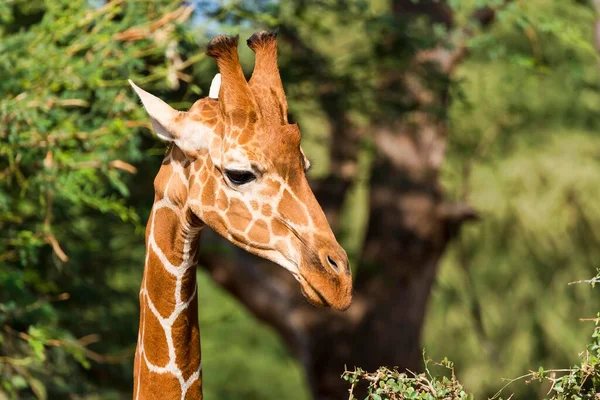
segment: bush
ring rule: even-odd
[[[467,393],[456,377],[453,363],[446,359],[438,363],[426,358],[424,352],[424,368],[425,372],[418,374],[411,371],[401,372],[396,369],[381,367],[375,372],[367,372],[357,367],[352,371],[345,371],[342,377],[351,384],[349,391],[349,400],[357,399],[355,392],[357,387],[366,385],[368,394],[365,400],[393,400],[416,399],[422,400],[447,399],[472,399],[473,395]],[[546,369],[542,367],[507,382],[491,399],[502,399],[509,386],[520,381],[527,384],[540,383],[548,386],[546,398],[550,400],[567,400],[600,399],[600,311],[595,318],[587,318],[582,321],[593,321],[595,325],[591,342],[580,355],[580,362],[567,369]],[[594,278],[573,283],[588,283],[593,287],[600,282],[600,268]],[[431,365],[444,368],[449,375],[434,375],[431,371]],[[508,398],[512,398],[512,393]]]

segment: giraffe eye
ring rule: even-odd
[[[256,177],[253,173],[249,171],[237,170],[225,170],[225,173],[230,182],[236,185],[241,185],[246,184],[256,179]]]

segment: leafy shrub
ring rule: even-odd
[[[357,387],[362,384],[367,386],[367,396],[364,400],[395,400],[416,399],[421,400],[448,399],[472,399],[473,395],[466,392],[463,386],[456,378],[453,363],[446,359],[438,363],[424,357],[424,372],[418,374],[411,371],[401,372],[397,369],[390,369],[384,366],[373,372],[367,372],[359,368],[349,371],[345,371],[342,376],[351,386],[349,390],[349,400],[357,399],[355,392]],[[527,384],[538,383],[545,384],[549,387],[545,398],[551,400],[567,400],[600,399],[600,311],[595,318],[582,319],[586,321],[593,321],[595,325],[591,342],[580,355],[580,362],[567,369],[544,369],[543,367],[508,381],[491,399],[502,399],[502,396],[513,383],[521,381]],[[589,280],[580,281],[574,283],[588,283],[593,287],[600,282],[600,268],[596,276]],[[436,375],[431,372],[431,365],[444,368],[449,375]],[[512,398],[512,393],[508,398]]]

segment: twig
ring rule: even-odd
[[[588,280],[581,280],[567,283],[569,284],[567,285],[579,284],[583,283],[594,284],[600,283],[600,276],[598,276]]]
[[[172,22],[182,23],[190,16],[194,8],[193,6],[184,6],[164,15],[156,21],[151,22],[149,26],[145,27],[138,26],[132,27],[122,32],[116,33],[113,37],[114,40],[123,41],[134,41],[146,39],[151,36],[160,28]]]
[[[81,339],[74,341],[65,341],[57,339],[44,339],[42,344],[54,347],[75,347],[82,351],[85,355],[88,358],[99,363],[114,364],[121,363],[126,356],[122,355],[118,356],[109,356],[100,354],[84,346],[94,343],[100,340],[100,335],[94,334],[93,334],[82,337]],[[4,328],[8,333],[15,335],[26,341],[31,341],[32,336],[24,332],[17,331],[5,324]],[[2,361],[3,357],[0,357],[0,361]]]
[[[505,389],[513,383],[519,380],[525,379],[525,378],[533,376],[534,373],[530,372],[530,373],[508,380],[508,382],[496,392],[496,394],[489,399],[493,400],[499,397],[501,393]],[[507,378],[503,378],[504,381]]]
[[[62,262],[67,262],[69,258],[63,250],[60,245],[58,241],[54,235],[51,231],[52,211],[53,198],[51,190],[46,190],[46,214],[44,220],[44,235],[45,239],[51,246],[54,252],[59,258]],[[52,153],[48,152],[46,157],[44,161],[48,164],[52,165]],[[50,161],[47,162],[48,158]]]
[[[55,301],[64,301],[69,299],[70,298],[70,294],[65,292],[57,296],[43,298],[38,300],[33,303],[30,304],[24,308],[25,312],[29,312],[34,310],[40,307],[44,304]]]
[[[39,107],[43,107],[48,110],[52,109],[55,105],[59,106],[70,107],[81,107],[85,108],[90,106],[89,102],[81,99],[65,99],[49,98],[44,101],[37,100],[33,100],[26,103],[26,106],[30,108]]]
[[[131,174],[136,174],[137,170],[134,166],[128,163],[121,160],[115,160],[108,162],[108,166],[113,168],[122,170],[127,172]],[[88,161],[75,163],[68,166],[75,169],[82,168],[98,168],[104,165],[104,163],[100,161],[95,160],[93,161]]]
[[[31,361],[31,357],[26,357],[21,359],[11,358],[13,357],[0,356],[0,363],[11,364],[11,365],[20,366],[25,366],[30,364],[32,360]]]
[[[538,372],[531,371],[530,373],[508,380],[508,383],[503,386],[495,395],[490,398],[490,400],[496,399],[500,395],[503,390],[516,381],[531,377],[532,378],[540,378]],[[546,370],[545,372],[555,373],[560,372],[572,373],[577,370],[571,369],[555,369],[553,370]],[[560,378],[553,378],[545,377],[552,382],[560,380]],[[505,380],[507,379],[502,379]]]

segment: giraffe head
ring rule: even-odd
[[[296,124],[289,124],[287,118],[287,103],[277,65],[277,46],[275,33],[258,32],[246,42],[255,53],[255,67],[249,83],[244,77],[237,53],[238,37],[217,36],[209,42],[207,54],[216,60],[220,74],[215,79],[208,98],[200,99],[186,112],[176,111],[161,100],[132,84],[142,101],[158,136],[175,144],[171,157],[177,152],[184,160],[189,176],[175,197],[178,205],[236,245],[252,253],[270,260],[289,270],[299,282],[304,295],[311,303],[343,310],[351,304],[352,282],[347,254],[336,240],[323,212],[309,186],[306,176],[309,163],[300,146],[300,130]],[[176,172],[167,159],[155,181],[156,196],[162,196],[170,176]],[[174,191],[172,183],[169,192]]]

